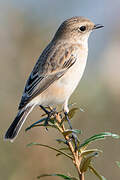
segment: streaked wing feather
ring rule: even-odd
[[[20,102],[19,109],[23,107],[30,101],[35,97],[40,94],[45,90],[53,83],[65,74],[66,71],[75,63],[76,59],[73,54],[72,52],[73,50],[70,46],[66,51],[64,48],[64,54],[63,52],[61,56],[59,55],[58,57],[58,53],[56,49],[52,54],[46,53],[45,54],[45,49],[43,52],[35,66],[28,80],[27,81],[23,95]],[[51,52],[49,50],[49,49],[47,51]]]

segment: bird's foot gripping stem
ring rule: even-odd
[[[47,117],[44,124],[45,126],[50,125],[48,123],[51,117],[52,116],[53,116],[57,113],[55,108],[47,107],[51,110],[49,112],[44,106],[40,105],[40,107],[45,113],[46,115],[47,113]],[[48,130],[47,127],[46,130]]]
[[[52,121],[51,116],[53,116],[57,113],[56,110],[57,109],[54,109],[50,107],[49,107],[46,108],[40,105],[41,109],[46,113],[41,116],[45,116],[47,113],[47,117],[45,117],[37,121],[31,125],[27,128],[26,127],[26,131],[27,131],[32,128],[36,126],[42,126],[46,127],[46,130],[48,130],[47,126],[53,126],[47,122],[49,122],[53,124]],[[48,108],[49,110],[46,109]]]
[[[71,138],[74,142],[75,146],[75,153],[77,149],[77,144],[78,140],[77,136],[73,131]],[[71,123],[67,112],[63,113],[65,114],[65,117],[68,122],[69,128],[72,130],[73,129]]]
[[[72,128],[72,126],[67,112],[64,112],[65,116],[66,119],[70,128],[71,130]]]

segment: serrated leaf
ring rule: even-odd
[[[43,177],[47,177],[47,176],[57,176],[62,178],[66,180],[74,180],[71,177],[62,174],[44,174],[37,177],[39,179]],[[75,179],[74,179],[75,180]],[[77,180],[77,179],[76,180]]]
[[[95,168],[91,165],[89,165],[89,168],[93,174],[95,174],[99,179],[100,180],[106,180],[106,178],[105,177],[100,175]]]
[[[80,143],[79,149],[84,146],[85,146],[94,141],[98,140],[103,139],[108,136],[110,136],[116,139],[120,138],[120,136],[119,135],[108,132],[101,132],[103,133],[96,134],[87,139],[81,144]]]
[[[80,170],[82,173],[87,171],[88,168],[91,162],[92,158],[96,157],[98,154],[99,153],[95,152],[88,155],[88,156],[83,159],[82,160],[80,167]]]
[[[73,157],[66,153],[58,149],[57,149],[54,147],[48,145],[37,143],[31,143],[27,145],[28,147],[31,146],[35,145],[39,146],[46,147],[55,151],[62,154],[71,159],[73,159]]]
[[[83,152],[79,155],[82,156],[86,156],[92,153],[98,152],[98,153],[103,151],[96,149],[89,149],[91,150],[87,150],[81,151]]]
[[[117,166],[120,168],[120,162],[118,161],[116,161]]]
[[[66,136],[72,133],[79,134],[81,134],[81,130],[75,129],[68,129],[64,131],[63,134],[65,136]]]

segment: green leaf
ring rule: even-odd
[[[62,155],[62,153],[57,153],[56,156],[58,156]],[[67,153],[68,155],[72,155],[72,153]]]
[[[66,136],[72,133],[79,134],[81,134],[81,130],[75,129],[68,129],[64,131],[63,134],[65,136]]]
[[[52,176],[57,176],[63,178],[65,180],[78,180],[74,178],[74,179],[71,177],[61,174],[44,174],[37,177],[39,179],[43,177]]]
[[[67,141],[63,139],[57,139],[55,140],[59,143],[64,143],[66,146],[67,142]]]
[[[49,127],[58,129],[59,128],[55,125],[53,125],[47,124],[49,125],[42,124],[38,124],[40,125],[35,125],[34,127],[43,127],[48,128]],[[32,128],[34,128],[32,127],[30,127],[29,129],[29,127],[25,130],[27,131]]]
[[[47,118],[43,118],[39,120],[34,123],[24,130],[27,131],[29,130],[38,124],[43,122],[47,120]]]
[[[41,124],[39,124],[40,121],[36,121],[38,122],[32,124],[32,125],[25,129],[25,131],[27,131],[31,129],[31,128],[38,127],[43,127],[47,128],[50,127],[55,128],[59,130],[57,126],[53,123],[52,123],[52,119],[50,119],[50,121],[52,124],[49,124],[45,125],[45,123]],[[46,119],[45,117],[44,119]],[[43,120],[43,119],[42,118],[42,120]],[[42,122],[43,121],[41,121],[41,122]]]
[[[82,173],[87,171],[88,168],[91,162],[92,158],[96,157],[98,154],[98,152],[94,152],[88,155],[86,156],[88,157],[83,158],[80,166],[80,169]]]
[[[70,148],[60,148],[59,150],[66,151],[70,152],[68,153],[66,154],[72,155],[71,151],[68,149]],[[63,155],[61,153],[57,153],[56,156]]]
[[[67,147],[65,148],[61,148],[58,150],[62,150],[69,151],[71,150]]]
[[[104,139],[105,137],[110,136],[116,139],[120,138],[120,136],[119,135],[108,132],[101,132],[103,133],[96,134],[91,137],[87,139],[81,144],[80,143],[79,149],[83,147],[96,140]]]
[[[52,118],[50,118],[49,121],[50,123],[55,124],[56,120],[56,118],[54,117]]]
[[[118,161],[116,161],[117,166],[120,168],[120,162]]]
[[[73,104],[69,104],[68,107],[70,108],[75,105],[77,104],[75,103],[71,103]],[[85,112],[84,109],[80,108],[78,108],[76,109],[82,111],[80,112]]]
[[[66,153],[62,151],[51,146],[46,145],[38,143],[31,143],[27,145],[28,147],[31,146],[35,145],[39,146],[46,147],[55,151],[62,154],[71,159],[73,159],[73,157]]]
[[[91,150],[87,150],[81,151],[83,152],[79,155],[84,156],[86,156],[93,153],[98,152],[98,153],[103,151],[96,149],[89,149]]]
[[[63,155],[61,153],[57,153],[56,156],[58,156]]]
[[[73,108],[69,111],[68,115],[69,119],[72,119],[73,118],[75,114],[78,109],[79,108]],[[62,124],[64,121],[67,121],[66,117],[64,116],[62,120]]]
[[[89,168],[93,174],[95,174],[99,179],[100,180],[106,180],[105,177],[100,175],[95,168],[91,165],[89,165]]]
[[[69,119],[72,119],[73,118],[75,114],[78,109],[79,108],[73,108],[69,111],[68,115]]]

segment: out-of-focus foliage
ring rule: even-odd
[[[120,69],[119,71],[120,63],[119,53],[120,51],[120,23],[119,19],[120,13],[120,1],[104,0],[99,1],[93,0],[92,2],[87,0],[86,1],[78,0],[69,2],[64,0],[58,1],[53,0],[37,1],[30,0],[29,2],[24,0],[20,1],[5,1],[1,0],[0,3],[0,81],[0,99],[1,131],[0,152],[1,156],[0,161],[0,179],[9,180],[31,179],[31,176],[34,180],[38,174],[55,172],[53,171],[59,172],[59,168],[65,175],[67,171],[72,172],[73,168],[68,161],[64,161],[62,157],[58,160],[54,161],[55,156],[51,152],[36,148],[27,149],[25,145],[31,141],[48,142],[50,145],[58,134],[50,129],[48,134],[43,128],[35,128],[25,134],[25,128],[29,126],[33,122],[40,119],[41,112],[38,107],[28,118],[19,136],[13,144],[3,141],[3,137],[6,130],[12,121],[16,114],[19,101],[21,97],[25,82],[35,63],[40,54],[52,37],[58,27],[63,20],[71,16],[80,15],[88,17],[96,23],[104,24],[105,28],[96,32],[92,33],[89,42],[89,55],[86,70],[79,86],[69,101],[72,103],[76,102],[78,107],[83,108],[85,112],[78,112],[72,120],[72,124],[75,129],[80,128],[83,132],[84,139],[93,134],[104,131],[117,132],[119,133],[120,121]],[[99,161],[96,162],[97,168],[108,179],[114,179],[114,174],[117,180],[120,176],[119,168],[113,163],[118,160],[120,145],[115,142],[108,141],[103,146],[100,141],[95,143],[104,150],[104,156],[99,157]],[[89,174],[89,179],[95,180],[95,178]],[[68,170],[65,170],[64,166],[68,166]],[[53,179],[53,177],[49,177],[45,179]],[[51,164],[51,159],[53,160]]]

